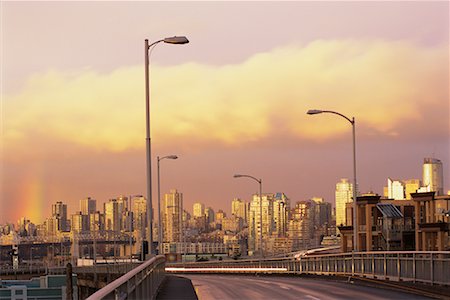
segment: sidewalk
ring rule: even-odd
[[[157,300],[176,300],[180,299],[187,300],[199,300],[196,294],[193,286],[190,279],[180,276],[166,275],[165,279],[157,296],[156,297]]]

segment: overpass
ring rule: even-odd
[[[157,290],[161,290],[159,295],[163,294],[168,290],[175,290],[171,284],[180,284],[178,280],[166,280],[166,284],[162,285],[164,277],[171,278],[179,278],[174,276],[180,274],[191,280],[202,297],[213,299],[221,289],[230,290],[234,294],[222,296],[226,299],[231,299],[240,293],[245,293],[249,290],[254,290],[253,294],[246,295],[245,298],[259,295],[263,298],[285,298],[290,295],[288,291],[295,294],[305,289],[304,284],[305,276],[318,276],[322,278],[346,278],[347,283],[353,283],[357,280],[370,280],[372,285],[386,286],[386,283],[403,283],[403,285],[394,285],[410,292],[418,292],[417,285],[421,284],[434,288],[420,291],[421,295],[439,297],[439,293],[450,296],[450,251],[434,252],[405,252],[366,252],[314,255],[307,255],[294,258],[269,258],[261,260],[232,260],[208,262],[165,264],[164,256],[157,256],[137,267],[95,293],[89,299],[130,299],[153,298],[157,297]],[[335,293],[335,299],[346,299],[353,295],[358,298],[365,293],[367,299],[383,299],[387,294],[380,293],[379,288],[361,289],[348,284],[346,288],[323,283],[309,282],[311,286],[316,286],[315,290],[308,289],[309,296],[304,299],[320,299],[332,292],[331,287],[337,291],[340,296]],[[257,275],[257,277],[252,276],[224,277],[224,274]],[[272,284],[271,292],[267,291],[260,294]],[[272,276],[263,280],[261,275]],[[418,296],[414,299],[425,299]],[[214,291],[216,286],[220,287]]]

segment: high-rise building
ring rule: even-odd
[[[231,213],[237,217],[242,218],[246,223],[247,219],[247,214],[246,203],[240,199],[238,198],[234,198],[232,201],[232,206]]]
[[[205,206],[203,203],[198,202],[193,204],[193,217],[195,218],[199,218],[204,216]]]
[[[46,219],[44,224],[45,228],[45,234],[48,236],[54,236],[58,232],[58,228],[59,220],[55,217],[53,216]]]
[[[60,201],[59,201],[52,205],[52,217],[56,219],[57,225],[57,230],[60,231],[68,231],[69,229],[67,217],[67,205]]]
[[[323,237],[335,234],[336,228],[334,223],[332,223],[332,207],[331,203],[324,201],[324,198],[313,197],[310,201],[314,204],[313,207],[314,211],[313,215],[314,225],[313,237],[317,246],[321,243]]]
[[[298,201],[295,206],[292,210],[291,215],[291,220],[289,221],[288,234],[289,237],[292,242],[292,247],[294,251],[308,248],[312,246],[316,246],[312,243],[314,224],[314,213],[315,203],[311,201]]]
[[[127,196],[120,195],[117,199],[119,212],[120,218],[121,227],[120,229],[122,230],[129,231],[129,222],[126,220],[128,220],[130,216],[128,213],[129,209],[127,208],[129,207],[128,198]]]
[[[105,203],[104,204],[105,226],[105,230],[119,232],[121,229],[121,216],[119,212],[119,205],[116,199],[110,199],[109,202]]]
[[[101,213],[99,212],[101,211],[97,211],[95,212],[90,214],[89,217],[89,230],[92,232],[97,232],[105,230],[105,215]]]
[[[179,193],[175,188],[174,190],[170,190],[170,192],[164,195],[163,212],[162,216],[163,222],[163,242],[181,242],[183,228],[182,227],[183,197],[182,193]]]
[[[71,231],[75,233],[83,233],[88,231],[89,229],[89,215],[84,214],[83,215],[81,211],[71,215]]]
[[[327,202],[322,198],[317,197],[313,197],[310,201],[315,203],[314,222],[315,226],[322,226],[326,224],[330,224],[332,220],[332,208],[331,203]]]
[[[336,184],[335,196],[336,214],[336,226],[349,224],[351,220],[346,220],[346,203],[352,202],[353,190],[353,185],[345,178]]]
[[[286,235],[289,216],[290,205],[288,197],[283,193],[276,193],[273,200],[273,219],[274,225],[273,232],[276,237],[283,237]]]
[[[443,187],[443,168],[442,163],[439,159],[431,158],[424,158],[423,169],[423,184],[427,191],[435,191],[437,195],[444,195]]]
[[[260,235],[262,231],[263,241],[264,237],[268,237],[272,234],[274,226],[273,211],[273,194],[263,194],[261,200],[258,194],[254,194],[252,200],[250,204],[250,208],[248,221],[249,231],[249,250],[257,251],[261,249],[260,240]],[[261,216],[260,212],[261,208],[260,206],[262,202],[262,225],[261,222]]]
[[[139,237],[143,238],[145,237],[147,222],[146,215],[147,209],[147,205],[145,197],[141,196],[139,197],[133,197],[132,200],[131,209],[133,216],[133,221],[134,219],[133,226],[134,230],[136,230]],[[161,223],[160,221],[157,222]]]
[[[80,210],[83,215],[88,215],[96,212],[96,200],[89,197],[85,198],[80,200]]]
[[[206,223],[207,222],[209,224],[215,221],[215,214],[214,210],[210,207],[209,207],[205,208]]]
[[[126,196],[120,195],[117,199],[117,201],[119,205],[119,209],[123,212],[127,211],[128,209],[128,197]]]

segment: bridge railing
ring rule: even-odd
[[[285,273],[302,274],[355,276],[394,281],[407,281],[450,286],[450,251],[432,252],[409,251],[395,252],[390,251],[386,252],[361,252],[304,256],[296,259],[290,258],[284,258],[257,260],[242,260],[173,264],[168,267],[167,272],[212,272],[216,273],[235,272],[258,272],[258,268],[264,268],[263,273],[279,273],[280,269],[285,269]]]
[[[158,289],[165,275],[165,256],[156,256],[140,265],[109,284],[87,298],[88,300],[101,299],[114,299],[118,300],[129,299],[153,299],[156,295]]]

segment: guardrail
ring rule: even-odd
[[[21,266],[16,269],[15,269],[11,267],[4,267],[0,268],[0,276],[15,275],[37,274],[47,274],[49,269],[47,266],[34,266],[30,268],[29,266]]]
[[[114,299],[118,300],[129,299],[152,299],[154,298],[163,279],[165,274],[165,257],[161,255],[162,256],[157,256],[145,262],[93,294],[86,300],[109,299]]]
[[[258,273],[280,273],[270,271],[285,268],[287,273],[296,274],[331,275],[356,276],[384,280],[417,282],[450,286],[450,251],[434,252],[406,252],[383,252],[361,252],[304,256],[297,259],[288,258],[256,260],[244,260],[213,262],[204,262],[177,264],[172,264],[167,268],[167,272],[182,273],[194,272],[211,273],[249,272]]]

